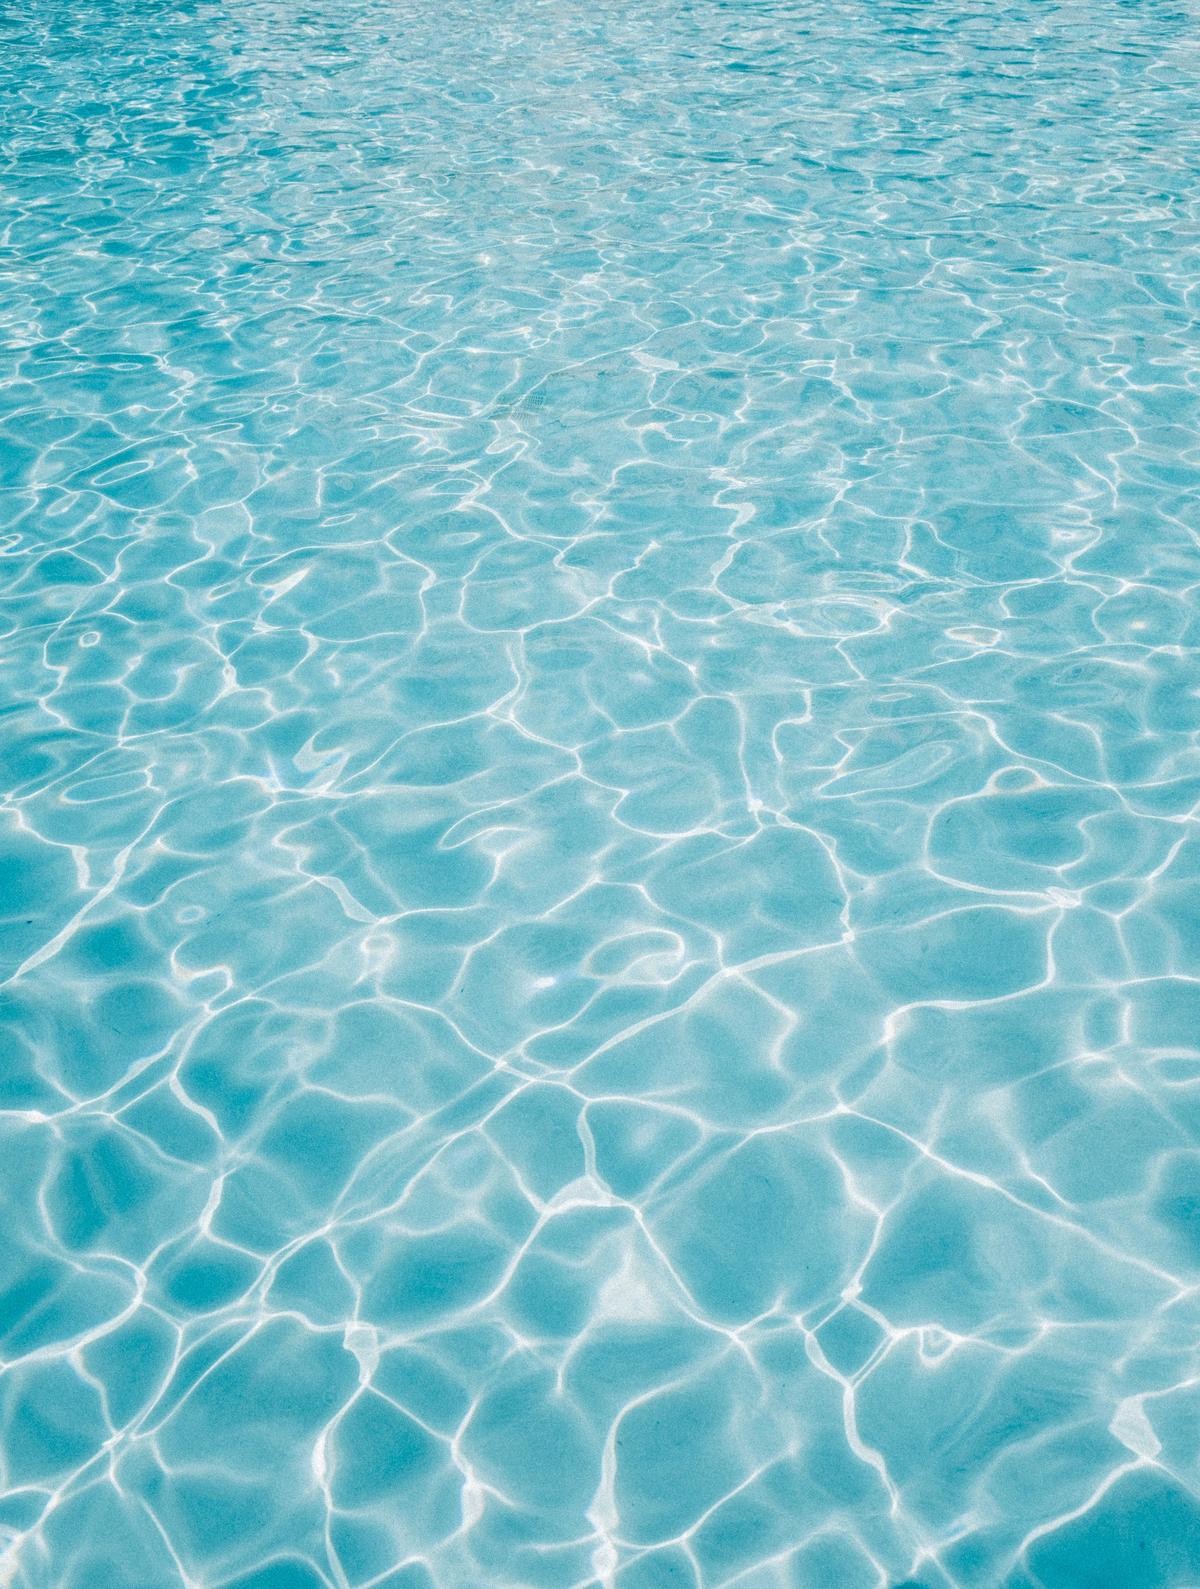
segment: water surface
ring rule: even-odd
[[[1200,1584],[1200,970],[1197,533],[1200,522],[1200,54],[1193,3],[727,3],[32,0],[0,18],[2,673],[0,1188],[0,1581],[21,1589],[1178,1589]]]

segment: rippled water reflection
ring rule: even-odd
[[[0,17],[3,525],[0,900],[3,967],[0,1581],[25,1589],[913,1589],[1181,1589],[1200,1580],[1197,755],[1199,74],[1195,6],[1169,3],[541,3],[32,0]]]

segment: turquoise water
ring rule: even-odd
[[[1193,4],[758,3],[187,0],[30,0],[0,18],[0,471],[3,493],[0,1180],[0,1583],[37,1589],[1187,1589],[1200,1585],[1200,833],[1200,623],[1200,15]]]

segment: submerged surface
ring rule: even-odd
[[[1198,84],[1195,8],[1183,5],[533,4],[30,3],[3,20],[3,703],[0,1366],[3,1582],[29,1589],[774,1588],[1151,1589],[1200,1583],[1197,838]]]

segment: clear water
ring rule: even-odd
[[[29,0],[2,17],[3,697],[0,1385],[2,1582],[25,1589],[950,1589],[1180,1589],[1200,1583],[1200,834],[1200,624],[1200,51],[1193,3],[675,3]]]

